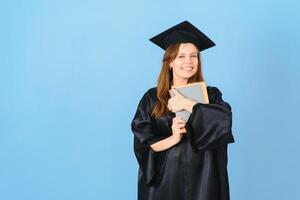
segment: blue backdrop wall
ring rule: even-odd
[[[136,199],[138,166],[133,151],[133,135],[129,127],[138,103],[144,92],[155,85],[160,68],[163,51],[148,41],[150,37],[184,20],[188,20],[198,27],[215,41],[217,46],[202,53],[204,76],[208,85],[216,86],[222,91],[224,99],[231,104],[233,111],[233,130],[236,143],[229,146],[229,160],[230,192],[233,200],[267,200],[300,199],[299,189],[300,169],[299,150],[300,138],[299,134],[300,68],[300,26],[300,2],[295,0],[201,1],[103,1],[90,0],[82,1],[73,0],[25,1],[9,0],[0,2],[0,95],[0,199],[10,200],[121,199]]]

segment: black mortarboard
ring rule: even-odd
[[[200,52],[201,51],[207,49],[214,46],[216,44],[197,28],[187,21],[184,21],[180,23],[155,36],[150,39],[149,40],[165,50],[171,45],[177,43],[183,43],[190,42],[197,46]]]

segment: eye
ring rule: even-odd
[[[198,56],[196,55],[192,55],[192,57],[196,58]]]
[[[183,58],[185,56],[178,56],[178,58]]]

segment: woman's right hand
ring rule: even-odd
[[[185,126],[186,122],[182,117],[174,117],[172,121],[172,127],[171,125],[172,131],[172,137],[177,140],[180,141],[183,136],[186,132]]]

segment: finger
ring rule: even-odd
[[[184,128],[185,126],[185,124],[178,124],[179,129],[180,128]]]
[[[169,110],[172,110],[173,108],[171,104],[168,104],[167,106]]]
[[[182,134],[186,133],[186,129],[185,128],[181,128],[183,129],[180,129],[180,133]]]
[[[177,125],[185,125],[187,123],[182,122],[178,122]]]
[[[179,133],[181,134],[185,134],[186,132],[185,128],[181,128],[183,129],[180,129]]]
[[[185,125],[183,124],[179,125],[176,125],[172,128],[175,129],[179,132],[181,132],[184,128],[185,130]]]
[[[173,118],[173,122],[185,122],[183,123],[187,122],[181,117],[177,116]]]
[[[176,89],[172,88],[172,92],[176,95],[180,95],[180,94]]]
[[[186,123],[186,121],[184,120],[179,119],[178,118],[177,123]]]
[[[178,123],[176,124],[181,123],[186,123],[186,121],[182,119],[179,118],[181,117],[174,117],[172,121],[174,122],[172,123]]]
[[[173,118],[173,122],[177,122],[179,118],[179,116],[178,118],[177,116]]]
[[[169,92],[170,97],[172,97],[173,93],[172,90],[168,90]]]

